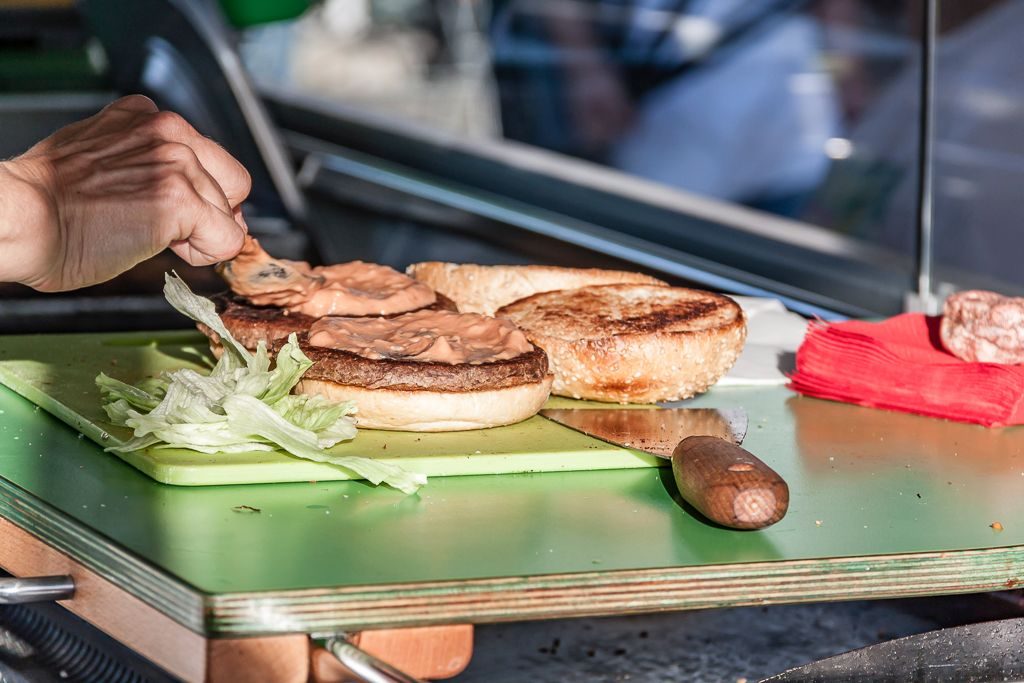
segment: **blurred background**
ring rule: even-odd
[[[1024,271],[1016,263],[1024,241],[1017,201],[1024,178],[1024,51],[1017,46],[1024,23],[1023,0],[190,0],[0,0],[0,158],[16,155],[59,127],[92,114],[123,93],[142,92],[182,115],[244,162],[255,183],[245,210],[251,229],[274,255],[329,263],[360,258],[399,267],[422,260],[605,266],[645,271],[679,284],[778,298],[808,317],[881,316],[937,304],[949,291],[977,287],[1024,295]],[[735,680],[936,625],[897,614],[887,603],[775,608],[771,620],[743,610],[482,628],[478,657],[465,680],[521,680],[548,666],[568,680],[615,680],[647,661],[649,680],[664,680],[667,656],[678,666],[711,667],[706,679]],[[75,293],[43,296],[17,285],[0,285],[0,333],[184,327],[159,294],[164,270],[176,269],[204,293],[224,288],[212,269],[190,269],[166,253],[111,282]],[[647,650],[619,658],[618,638],[670,621],[679,629],[676,649],[652,637]],[[689,638],[708,631],[729,634],[719,651]],[[931,249],[921,250],[921,223],[932,227]],[[565,638],[565,660],[556,662],[558,638]],[[921,286],[922,257],[932,276]],[[941,618],[962,612],[942,603]],[[755,645],[737,652],[736,636]]]
[[[1024,53],[1014,46],[1024,20],[1021,0],[940,0],[932,2],[934,52],[925,52],[926,0],[270,0],[143,0],[126,4],[107,0],[0,0],[0,155],[15,155],[57,126],[93,112],[121,92],[142,91],[183,115],[245,162],[256,179],[249,220],[283,254],[326,260],[368,258],[399,266],[429,258],[499,262],[616,263],[727,292],[780,295],[795,311],[827,317],[887,314],[936,302],[955,289],[979,286],[1016,294],[1024,289],[1015,254],[1022,244],[1015,190],[1024,178],[1024,118],[1021,114]],[[933,277],[923,300],[917,290],[921,168],[930,170]],[[932,98],[931,158],[922,159],[923,96]],[[159,322],[141,314],[119,325]],[[157,279],[148,273],[139,278],[135,293]],[[929,58],[931,91],[921,67]],[[111,284],[103,292],[131,294]]]

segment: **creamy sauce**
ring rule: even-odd
[[[286,308],[299,305],[307,300],[312,293],[323,286],[322,278],[313,277],[309,263],[273,258],[262,249],[256,239],[246,236],[242,249],[236,257],[217,268],[234,292],[256,305],[271,305]]]
[[[348,263],[312,268],[313,275],[324,278],[324,287],[312,293],[308,300],[296,310],[314,317],[333,315],[384,315],[409,311],[431,305],[436,302],[436,293],[430,287],[386,266],[358,261]]]
[[[316,317],[332,315],[356,316],[396,314],[432,305],[436,300],[436,294],[430,287],[386,266],[358,261],[314,268],[305,262],[274,258],[265,252],[254,239],[247,239],[242,251],[222,269],[222,273],[234,292],[257,306],[269,305]]]
[[[447,311],[432,311],[424,310],[405,314],[391,318],[363,318],[325,317],[313,324],[309,332],[309,343],[316,346],[345,350],[370,359],[392,359],[436,362],[454,364],[476,364],[512,358],[528,352],[533,348],[522,331],[509,321],[475,314],[460,314]]]

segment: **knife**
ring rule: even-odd
[[[789,489],[782,477],[754,455],[739,446],[746,434],[747,418],[743,409],[603,409],[542,409],[540,415],[564,426],[613,444],[646,452],[672,462],[673,475],[682,498],[713,522],[735,529],[759,529],[778,522],[788,510]]]

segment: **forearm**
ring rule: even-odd
[[[45,261],[51,260],[50,252],[58,230],[51,205],[47,200],[45,191],[24,164],[16,160],[0,162],[0,256],[0,282],[16,282],[34,286],[40,275],[56,265]]]

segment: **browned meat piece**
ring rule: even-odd
[[[955,356],[965,361],[1010,364],[1024,363],[1024,298],[1014,298],[987,291],[973,290],[956,293],[946,299],[941,327],[941,337],[944,347]]]

